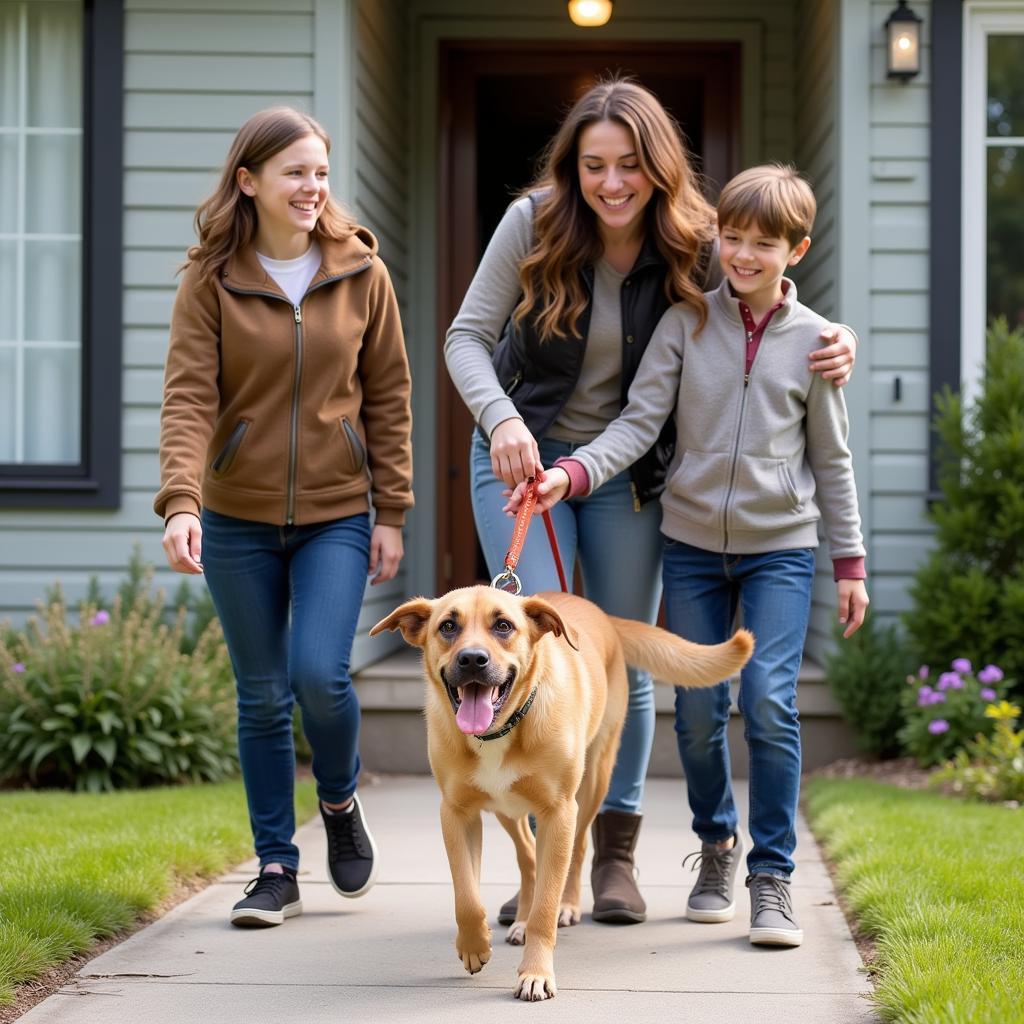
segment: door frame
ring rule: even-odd
[[[566,19],[541,16],[533,10],[481,18],[468,15],[463,7],[452,4],[452,10],[433,0],[428,5],[411,4],[407,26],[411,59],[410,81],[415,86],[410,101],[410,174],[409,227],[411,272],[404,315],[413,380],[414,438],[416,465],[417,506],[410,521],[407,555],[411,592],[438,593],[440,588],[436,554],[440,519],[444,513],[431,489],[436,485],[438,457],[437,444],[438,395],[435,384],[443,360],[442,347],[446,327],[438,313],[437,267],[440,187],[444,172],[441,156],[440,56],[442,43],[456,41],[583,40],[590,30],[575,29]],[[740,45],[740,162],[742,166],[762,160],[765,96],[761,86],[765,45],[763,27],[757,20],[682,17],[656,14],[640,19],[618,18],[600,31],[604,39],[626,43],[654,39],[670,42],[725,41]]]
[[[725,58],[729,90],[724,94],[712,88],[704,89],[704,147],[702,155],[704,171],[720,185],[740,168],[742,49],[734,40],[685,42],[623,41],[578,42],[563,40],[522,41],[462,40],[441,42],[439,60],[439,161],[436,329],[440,340],[457,311],[477,265],[476,166],[476,83],[490,75],[541,75],[569,70],[587,74],[600,67],[602,58],[635,65],[642,82],[644,74],[671,74],[684,52],[693,58],[688,66],[709,77],[718,73]],[[475,526],[469,501],[468,452],[473,424],[440,359],[437,367],[436,488],[437,525],[434,570],[440,592],[474,581],[476,574]],[[724,118],[728,128],[712,135],[705,127]]]

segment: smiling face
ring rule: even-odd
[[[795,247],[785,238],[769,235],[754,221],[742,229],[729,224],[723,225],[720,230],[720,261],[722,269],[736,295],[749,305],[755,316],[762,315],[783,297],[781,282],[786,270],[800,261],[810,244],[810,237],[804,237]]]
[[[433,683],[441,688],[452,709],[458,729],[466,735],[478,736],[497,729],[527,698],[531,687],[530,670],[537,644],[548,631],[562,637],[566,629],[554,607],[541,599],[516,597],[491,587],[479,586],[456,590],[434,601],[418,598],[403,604],[369,631],[371,636],[386,629],[400,629],[407,643],[424,648],[424,664]]]
[[[580,191],[584,200],[597,216],[599,232],[604,239],[630,237],[640,228],[644,209],[654,193],[654,185],[640,168],[636,143],[627,128],[618,121],[602,120],[589,125],[579,134],[577,159]]]
[[[287,259],[302,255],[309,246],[309,236],[325,206],[330,192],[328,178],[329,165],[326,145],[318,135],[311,134],[298,139],[271,157],[255,172],[241,167],[237,174],[239,188],[253,199],[257,214],[257,231],[256,244],[259,251],[272,258]]]

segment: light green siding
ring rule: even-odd
[[[125,0],[125,163],[124,170],[122,500],[119,511],[0,511],[0,616],[20,621],[58,578],[72,603],[82,597],[93,574],[111,594],[120,582],[134,545],[140,545],[144,558],[158,567],[157,581],[172,592],[181,578],[164,569],[159,524],[150,507],[159,476],[157,457],[159,409],[170,312],[176,285],[175,271],[193,237],[192,218],[196,205],[210,191],[236,128],[254,111],[278,102],[312,110],[315,20],[312,0],[289,0],[286,15],[274,0],[211,0],[203,4],[182,5],[170,0]]]
[[[922,74],[909,83],[891,82],[885,76],[884,24],[893,4],[872,0],[870,11],[870,61],[868,154],[870,161],[866,185],[870,214],[869,246],[863,261],[869,269],[870,315],[868,341],[857,373],[870,377],[870,430],[872,531],[869,569],[873,613],[887,620],[909,607],[907,588],[914,570],[928,550],[931,529],[925,517],[930,407],[928,368],[929,161],[930,5],[926,0],[914,0],[913,9],[924,21]],[[852,48],[857,42],[848,38],[846,45]]]

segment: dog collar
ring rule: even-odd
[[[513,714],[499,731],[482,735],[476,737],[478,740],[485,741],[497,739],[506,736],[526,716],[533,702],[537,692],[537,688],[535,686],[528,698],[522,707]]]

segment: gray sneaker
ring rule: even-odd
[[[684,868],[692,857],[694,861],[691,871],[699,869],[698,878],[687,900],[686,918],[694,922],[707,923],[719,923],[731,920],[735,914],[734,881],[743,850],[740,836],[736,832],[733,846],[726,850],[719,849],[714,844],[702,843],[701,850],[690,854],[683,861]]]
[[[799,926],[792,909],[790,894],[790,884],[788,880],[766,873],[756,873],[747,877],[746,884],[750,891],[751,913],[750,942],[757,945],[763,945],[795,947],[802,944],[803,932]]]

